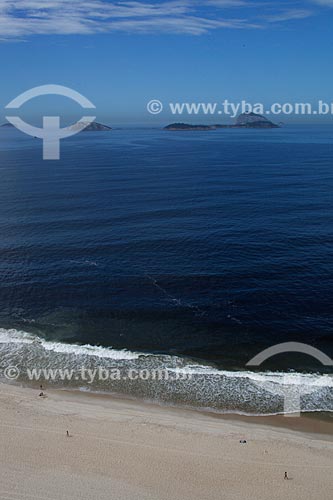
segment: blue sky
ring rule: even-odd
[[[320,99],[333,102],[333,73],[332,60],[333,38],[333,0],[272,0],[161,0],[157,1],[57,0],[0,0],[0,59],[2,68],[0,120],[4,121],[4,106],[20,93],[32,87],[50,83],[68,86],[82,93],[96,105],[98,121],[119,125],[134,124],[157,125],[176,120],[166,112],[154,117],[146,112],[146,103],[151,99],[158,99],[164,102],[219,102],[225,99],[235,102],[245,100],[269,105],[274,102],[314,102]],[[37,120],[46,109],[61,111],[68,121],[81,115],[80,109],[65,99],[42,97],[28,103],[20,114]],[[191,122],[220,120],[198,117],[181,120]],[[299,122],[314,122],[314,117],[294,118]],[[320,118],[324,121],[332,121],[332,117]]]

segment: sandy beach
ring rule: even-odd
[[[252,423],[231,418],[223,419],[193,411],[169,408],[125,400],[60,391],[46,391],[47,398],[40,398],[38,390],[0,384],[0,426],[1,438],[0,499],[5,500],[52,500],[95,499],[140,500],[203,499],[208,500],[257,499],[328,500],[332,498],[333,484],[333,435],[301,432],[259,423],[257,419]],[[289,481],[284,480],[284,471],[289,473]],[[246,444],[241,444],[239,440],[246,440]],[[68,429],[70,437],[65,436]]]

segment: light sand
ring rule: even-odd
[[[316,435],[229,419],[225,420],[196,412],[141,404],[136,402],[57,391],[47,391],[48,398],[39,398],[37,390],[0,384],[0,500],[134,500],[138,499],[167,500],[239,500],[273,500],[278,499],[331,500],[333,496],[333,436]],[[285,470],[290,475],[290,481],[283,480]],[[66,430],[70,431],[73,437],[66,438]],[[239,444],[240,439],[247,439],[247,444]]]

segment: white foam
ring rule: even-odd
[[[20,331],[13,329],[6,329],[0,328],[0,344],[15,343],[29,344],[33,343],[35,338],[37,338],[26,332]]]
[[[129,360],[138,359],[142,354],[125,350],[117,350],[110,348],[97,346],[85,345],[67,344],[59,342],[55,342],[47,341],[35,335],[30,334],[26,332],[13,329],[6,329],[0,328],[0,344],[38,344],[47,351],[72,355],[79,355],[95,356],[101,358],[107,358],[117,360]]]
[[[333,387],[333,375],[311,374],[306,374],[295,372],[262,372],[262,373],[246,371],[233,371],[219,370],[213,367],[197,365],[189,365],[183,368],[170,369],[168,370],[191,375],[193,376],[200,375],[234,378],[247,379],[251,381],[265,384],[269,382],[278,385],[294,385],[320,387]]]
[[[268,372],[234,371],[220,370],[210,366],[189,364],[180,368],[172,368],[168,366],[168,362],[169,356],[161,356],[161,363],[169,371],[187,374],[194,376],[198,375],[248,380],[262,385],[281,386],[290,385],[317,388],[329,388],[333,387],[333,375],[319,374],[306,374],[294,372]],[[149,358],[147,357],[155,358],[160,356],[151,354],[150,355],[126,350],[117,350],[110,348],[89,345],[64,344],[66,343],[47,341],[36,335],[14,329],[6,329],[0,328],[0,344],[37,344],[46,351],[51,351],[57,353],[80,356],[95,356],[99,358],[103,358],[117,360],[135,360],[141,357]]]

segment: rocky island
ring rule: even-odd
[[[255,113],[251,112],[249,113],[243,113],[238,116],[234,125],[216,125],[216,128],[242,128],[261,129],[280,128],[278,125],[270,121],[265,117]]]
[[[85,132],[93,132],[108,131],[112,130],[112,128],[108,126],[95,122],[93,122],[86,125],[86,127],[82,130]],[[81,129],[83,124],[87,123],[85,122],[80,121],[70,127],[72,130]]]
[[[108,126],[101,124],[97,122],[87,123],[89,122],[80,121],[71,126],[70,127],[71,130],[76,130],[80,131],[81,130],[83,125],[87,125],[86,126],[83,130],[84,131],[91,131],[95,132],[102,131],[108,131],[112,130],[112,128]],[[1,125],[0,126],[2,128],[14,128],[15,126],[10,123],[5,123]]]
[[[164,130],[173,131],[197,131],[214,130],[222,128],[228,128],[237,129],[241,128],[254,129],[265,129],[280,128],[280,126],[270,121],[265,117],[261,115],[252,112],[250,113],[243,113],[238,116],[236,120],[235,124],[228,125],[224,124],[207,125],[195,125],[183,123],[174,123],[164,127]]]

